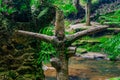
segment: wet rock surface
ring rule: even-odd
[[[94,52],[86,52],[88,53],[80,54],[80,56],[81,58],[88,59],[100,60],[104,59],[102,60],[110,60],[106,57],[108,56],[105,54]]]

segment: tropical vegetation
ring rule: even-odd
[[[60,80],[68,80],[68,61],[70,57],[76,55],[74,54],[77,46],[77,48],[86,49],[85,53],[88,52],[98,52],[106,54],[111,61],[116,61],[120,60],[120,28],[120,16],[119,1],[115,0],[112,0],[113,2],[110,0],[59,0],[0,0],[0,42],[0,74],[0,79],[2,75],[3,80],[18,80],[16,79],[25,80],[32,78],[30,79],[40,80],[38,79],[44,80],[44,77],[45,78],[43,73],[42,66],[45,63],[50,63],[50,61],[52,65],[56,70],[57,74],[57,79]],[[83,21],[87,22],[80,28],[87,25],[89,30],[81,29],[77,31],[73,29],[70,27],[81,22],[85,22]],[[107,9],[112,3],[116,5],[116,9],[112,11],[107,11]],[[108,26],[103,26],[99,28],[98,27],[94,27],[91,30],[91,26],[95,26],[94,25],[92,21],[99,23],[99,25],[106,25]],[[107,29],[105,31],[95,34],[95,32],[99,31],[105,29]],[[99,13],[101,9],[102,8],[105,13],[103,14]],[[112,78],[114,79],[109,79],[112,80],[119,80],[119,78]],[[76,45],[72,45],[72,44],[75,40]],[[85,16],[81,16],[80,17],[81,14],[85,14]],[[79,16],[79,18],[75,18],[75,16]],[[31,35],[32,34],[32,37],[27,36],[27,35]],[[40,39],[32,38],[35,37],[36,37]],[[9,70],[6,74],[6,72],[4,71]],[[1,73],[5,72],[5,74]],[[22,35],[18,35],[21,34],[22,32]],[[24,36],[25,33],[26,36]],[[102,7],[105,6],[104,8]],[[27,74],[29,73],[30,75]]]

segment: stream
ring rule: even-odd
[[[104,80],[115,77],[120,77],[120,61],[112,62],[114,61],[100,60],[93,60],[83,59],[79,57],[72,57],[71,59],[70,57],[69,64],[69,80]],[[46,80],[56,80],[55,75],[56,77],[56,74],[55,69],[49,69],[44,72],[44,73],[46,77]],[[50,64],[47,64],[47,66],[50,66]]]

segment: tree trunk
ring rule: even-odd
[[[57,80],[68,80],[69,79],[68,76],[68,60],[62,59],[64,60],[60,60],[62,61],[62,65],[60,70],[58,71],[57,72]]]
[[[51,65],[55,68],[57,73],[56,72],[56,76],[57,80],[68,80],[69,79],[68,76],[68,58],[70,58],[66,56],[66,51],[65,50],[60,50],[60,48],[57,48],[57,54],[59,54],[59,57],[55,58],[53,58],[49,61],[51,61]],[[61,48],[63,49],[63,47]]]
[[[66,58],[65,51],[60,51],[60,56],[59,57],[61,64],[61,65],[60,69],[56,70],[57,71],[57,75],[55,76],[57,76],[57,80],[68,80],[68,59]]]
[[[56,67],[55,67],[57,72],[57,76],[56,74],[57,78],[57,80],[68,80],[68,59],[66,55],[66,46],[64,41],[65,39],[65,35],[64,20],[64,16],[62,11],[58,10],[56,11],[56,15],[55,30],[55,35],[57,39],[56,40],[57,42],[55,46],[56,48],[57,53],[59,56],[58,57],[58,61],[57,62],[58,66]],[[54,66],[56,65],[52,65]]]
[[[81,18],[85,16],[85,11],[80,4],[80,0],[72,0],[73,6],[75,6],[75,7],[77,11],[77,13],[75,13],[75,18],[77,19]]]
[[[55,30],[55,36],[49,36],[42,34],[41,34],[30,32],[20,30],[16,31],[21,34],[29,35],[40,39],[47,42],[52,43],[56,49],[57,54],[56,58],[53,58],[49,61],[51,61],[51,65],[56,69],[57,75],[56,74],[57,80],[67,80],[69,79],[68,74],[68,61],[70,56],[68,55],[74,54],[76,49],[75,47],[71,47],[71,44],[76,40],[83,36],[84,36],[93,32],[94,33],[107,28],[107,26],[98,27],[92,28],[88,30],[83,30],[85,31],[78,32],[72,35],[66,36],[65,35],[64,21],[64,17],[63,12],[58,9],[56,11],[56,15]],[[90,12],[89,15],[90,17]]]
[[[79,0],[73,0],[73,4],[76,8],[77,10],[79,6]]]
[[[90,10],[91,4],[91,0],[87,0],[89,1],[86,3],[86,26],[90,26],[91,25],[90,22],[90,16],[91,8]]]

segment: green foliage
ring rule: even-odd
[[[0,12],[5,12],[9,14],[10,14],[16,11],[16,9],[8,6],[9,5],[5,5],[5,3],[2,7],[2,0],[0,0]]]
[[[38,7],[40,4],[40,0],[30,0],[30,6],[34,6],[33,5],[36,7]]]
[[[102,47],[101,49],[100,44],[101,44],[108,40],[109,39],[105,37],[107,36],[100,37],[98,38],[87,36],[86,36],[82,38],[82,40],[86,41],[81,44],[84,44],[79,47],[84,48],[88,51],[97,52],[101,52]]]
[[[37,6],[44,3],[44,5],[49,5],[47,6],[51,5],[60,9],[63,11],[65,16],[66,16],[73,12],[77,12],[76,8],[74,7],[71,0],[63,0],[65,1],[61,0],[47,0],[43,1],[39,0],[41,1],[37,0],[31,0],[31,6],[34,5],[35,7],[39,7]]]
[[[38,19],[42,17],[45,13],[47,13],[49,8],[45,8],[45,9],[41,11],[39,15],[37,17]]]
[[[40,0],[30,0],[28,3],[28,0],[20,0],[22,1],[17,0],[13,1],[12,6],[13,7],[8,6],[8,4],[3,5],[2,2],[2,0],[0,0],[0,12],[6,12],[4,13],[12,14],[13,12],[17,12],[16,11],[21,13],[22,12],[27,11],[25,10],[29,10],[31,9],[29,8],[33,9],[33,10],[30,11],[33,11],[34,13],[34,9],[41,7],[39,6],[43,5],[44,6],[45,5],[50,6],[54,6],[55,7],[56,6],[63,11],[65,16],[66,16],[73,12],[77,12],[76,8],[73,6],[71,0],[64,0],[66,1],[60,0],[44,0],[46,1],[42,0],[44,1]],[[45,10],[41,9],[44,10],[40,12],[43,12],[38,15],[40,16],[44,14],[42,13],[44,13],[48,10],[46,8]]]
[[[65,28],[69,28],[69,27],[71,23],[72,22],[68,20],[64,20],[65,26]]]
[[[22,12],[22,11],[30,9],[28,8],[29,6],[29,2],[26,1],[28,0],[25,0],[21,1],[23,0],[19,1],[18,0],[9,2],[6,4],[1,2],[4,0],[0,0],[0,12],[5,12],[3,13],[11,14],[18,11],[18,12]]]
[[[8,77],[12,77],[10,78],[15,79],[17,76],[15,72],[11,70],[11,71],[8,72]]]
[[[65,16],[66,16],[73,12],[77,12],[77,11],[73,5],[69,3],[68,3],[64,2],[66,3],[62,3],[57,7],[61,7],[59,8],[64,12]],[[63,4],[65,5],[62,5]]]
[[[54,53],[56,53],[54,48],[52,44],[48,43],[42,41],[40,47],[41,45],[41,51],[39,52],[39,56],[38,63],[41,63],[43,60],[45,63],[50,61],[50,57],[52,56],[56,56],[56,54]],[[50,27],[47,27],[43,29],[40,30],[40,33],[50,35],[50,36],[53,35],[53,26],[48,26]]]
[[[120,80],[120,77],[116,77],[118,78],[111,78],[107,80]]]
[[[56,6],[63,11],[65,16],[66,16],[73,12],[77,12],[76,8],[74,7],[71,0],[63,0],[65,1],[61,0],[50,0],[53,5]]]
[[[39,33],[45,34],[51,36],[53,35],[53,30],[54,26],[50,24],[50,25],[40,30]]]
[[[0,0],[0,7],[2,3],[2,0]]]
[[[27,4],[23,4],[22,6],[21,4],[20,10],[26,10],[27,9],[27,5],[26,7]]]
[[[52,44],[49,43],[49,44],[45,42],[41,42],[41,51],[39,52],[39,56],[38,63],[41,63],[43,60],[45,64],[46,63],[50,61],[51,56],[55,56],[55,51]]]
[[[85,6],[85,4],[88,3],[86,2],[90,0],[80,0],[80,4],[83,6]],[[100,1],[98,0],[91,0],[91,2],[93,5],[98,3]]]
[[[109,60],[113,60],[113,61],[119,58],[120,58],[120,34],[119,34],[115,36],[113,36],[113,37],[109,39],[105,36],[98,38],[94,39],[96,38],[92,38],[88,36],[82,38],[83,41],[84,39],[86,42],[81,43],[84,44],[79,47],[86,49],[87,51],[98,52],[103,52],[107,54],[109,55],[107,56],[111,59]]]
[[[111,24],[114,23],[118,23],[119,25],[120,21],[120,10],[118,10],[114,12],[108,13],[99,17],[99,22],[103,23],[106,22],[111,22]]]
[[[104,52],[108,54],[110,59],[113,60],[115,60],[119,55],[120,57],[120,34],[117,35],[107,40],[100,45],[100,46]]]
[[[100,52],[101,48],[98,46],[101,44],[98,43],[97,45],[97,43],[93,45],[94,44],[88,43],[83,44],[85,45],[80,46],[80,48],[83,48],[87,50],[87,51],[96,52]]]

